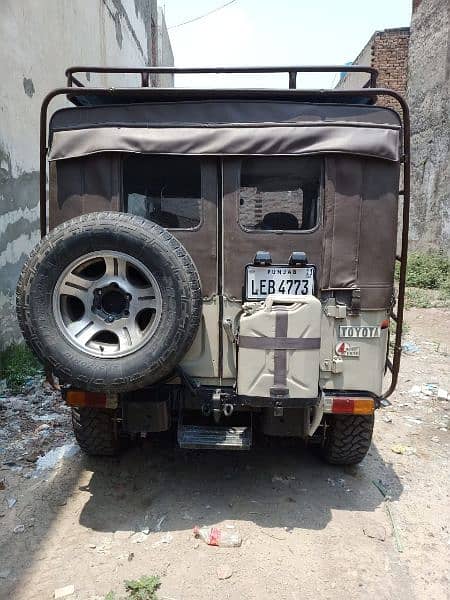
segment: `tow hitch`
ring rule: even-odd
[[[224,392],[220,389],[216,389],[210,398],[205,400],[202,405],[202,412],[204,416],[213,416],[215,424],[219,424],[222,414],[226,417],[230,417],[234,410],[234,405],[228,401],[230,398],[228,393]]]

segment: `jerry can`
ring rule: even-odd
[[[240,320],[238,344],[238,369],[237,380],[238,394],[243,396],[279,399],[285,398],[298,399],[318,397],[321,303],[315,296],[269,295],[260,305],[248,304],[244,307],[244,313]]]

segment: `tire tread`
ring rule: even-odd
[[[120,447],[115,424],[113,419],[114,411],[95,408],[81,407],[83,408],[72,408],[72,422],[74,434],[78,444],[85,453],[92,456],[113,456],[118,454]]]
[[[374,419],[374,415],[331,415],[326,422],[327,428],[325,443],[322,449],[322,456],[329,464],[349,465],[356,464],[362,461],[366,455],[370,447],[373,433]]]

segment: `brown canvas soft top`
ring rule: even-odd
[[[172,102],[158,102],[123,105],[69,108],[58,111],[51,118],[49,160],[56,160],[79,157],[105,152],[130,152],[134,153],[224,156],[255,155],[299,155],[321,153],[343,153],[383,159],[395,162],[399,160],[401,123],[397,114],[392,110],[371,105],[307,103],[279,100],[227,100],[215,99]]]

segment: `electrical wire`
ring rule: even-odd
[[[195,17],[191,19],[168,27],[169,30],[175,28],[197,21],[206,17],[232,4],[238,0],[230,0],[230,1],[222,5],[215,8],[210,11],[199,16]]]

